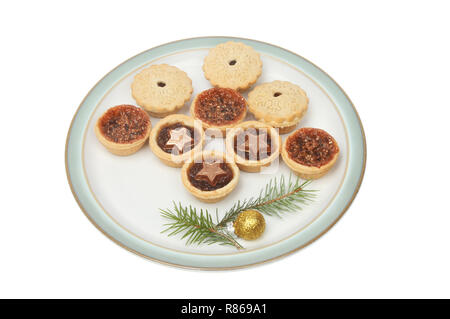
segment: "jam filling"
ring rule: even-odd
[[[208,124],[217,125],[225,125],[233,123],[237,119],[241,117],[245,110],[246,106],[246,101],[237,91],[226,88],[213,88],[200,93],[196,101],[195,110],[197,117]]]
[[[247,160],[261,160],[269,157],[272,153],[272,145],[271,136],[268,134],[267,129],[260,129],[250,128],[242,131],[234,137],[234,149],[235,153]]]
[[[157,144],[164,152],[176,155],[180,155],[193,149],[198,143],[200,139],[200,134],[195,134],[194,128],[189,126],[184,125],[181,123],[177,123],[168,125],[162,127],[157,137]]]
[[[233,172],[230,166],[225,163],[215,163],[213,160],[199,163],[194,163],[189,167],[188,172],[188,177],[191,184],[195,187],[203,191],[211,191],[219,189],[227,185],[233,178]]]
[[[150,122],[148,115],[141,109],[132,105],[120,105],[109,109],[100,119],[99,126],[106,139],[118,143],[130,143],[145,136],[149,126]]]
[[[320,129],[310,128],[301,128],[288,138],[286,149],[290,158],[302,165],[309,166],[320,167],[328,163],[334,156],[339,151],[339,147],[333,137],[326,132]]]

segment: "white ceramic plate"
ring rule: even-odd
[[[355,109],[346,95],[330,77],[304,58],[276,46],[248,39],[217,37],[207,37],[177,41],[148,50],[124,62],[100,80],[83,101],[74,117],[68,136],[66,148],[66,165],[69,183],[80,206],[87,216],[102,232],[122,246],[144,257],[178,266],[211,269],[235,268],[263,262],[289,253],[308,244],[322,234],[334,224],[348,207],[356,194],[364,174],[366,150],[363,129]],[[134,75],[149,65],[165,63],[176,66],[185,71],[193,79],[194,95],[212,86],[203,76],[202,65],[209,48],[230,40],[243,42],[251,46],[260,53],[263,63],[263,73],[256,84],[277,80],[285,80],[299,85],[306,91],[310,101],[308,112],[299,125],[324,129],[334,136],[340,147],[340,156],[335,166],[325,177],[312,182],[309,188],[319,190],[318,195],[313,204],[307,206],[301,211],[284,215],[281,219],[277,217],[265,217],[267,226],[262,237],[254,241],[240,241],[247,249],[238,251],[234,247],[215,245],[186,246],[179,236],[169,237],[161,232],[166,221],[159,213],[159,208],[171,208],[173,200],[214,211],[218,208],[219,213],[223,213],[238,200],[257,195],[262,187],[273,177],[284,175],[288,178],[290,171],[281,159],[268,169],[258,174],[241,172],[239,185],[227,198],[217,204],[205,204],[193,197],[182,185],[180,169],[168,167],[161,163],[147,145],[134,155],[122,157],[112,155],[96,139],[93,127],[99,116],[110,107],[120,104],[136,104],[131,95],[130,88]],[[208,140],[205,149],[224,150],[223,139]],[[179,112],[188,114],[189,103]],[[151,118],[153,127],[159,119]],[[246,119],[254,119],[250,113]]]

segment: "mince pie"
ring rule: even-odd
[[[194,99],[191,106],[191,113],[193,117],[201,121],[205,130],[207,129],[220,130],[222,134],[226,134],[226,129],[231,128],[242,121],[245,117],[247,112],[247,103],[244,97],[235,90],[226,88],[212,88],[199,93]]]
[[[227,154],[233,156],[236,163],[241,170],[249,172],[260,172],[262,167],[270,165],[279,155],[279,151],[281,144],[281,139],[276,129],[264,123],[256,121],[247,121],[238,125],[227,133],[226,144]]]
[[[275,81],[268,83],[264,83],[255,87],[248,95],[249,111],[254,114],[256,119],[279,129],[279,134],[285,134],[290,132],[294,129],[305,114],[307,110],[309,101],[305,91],[295,84],[285,81]]]
[[[337,142],[330,134],[323,130],[315,128],[300,128],[291,134],[285,141],[282,147],[282,157],[286,164],[300,177],[306,179],[316,179],[321,177],[327,173],[335,163],[338,157],[339,149]]]
[[[118,105],[107,110],[98,120],[94,128],[96,136],[103,145],[112,153],[118,155],[129,155],[138,151],[143,145],[149,136],[151,128],[151,124],[149,116],[144,110],[132,105]]]
[[[239,178],[239,169],[233,161],[227,158],[225,154],[217,151],[205,151],[196,155],[188,162],[183,165],[181,173],[183,183],[187,190],[201,201],[213,203],[219,201],[228,195],[237,185]]]
[[[151,132],[149,140],[150,147],[154,154],[166,165],[174,167],[180,167],[196,152],[201,152],[205,139],[205,135],[201,123],[188,116],[180,114],[174,114],[166,117],[158,122]]]
[[[262,72],[262,62],[259,54],[251,47],[242,43],[229,41],[231,42],[222,43],[211,49],[204,61],[203,69],[205,77],[210,81],[213,86],[238,90],[246,90],[257,81]]]
[[[165,64],[153,65],[139,72],[134,78],[131,88],[133,97],[138,105],[142,107],[152,116],[162,118],[170,114],[176,113],[190,98],[193,93],[192,82],[185,72],[176,67]]]

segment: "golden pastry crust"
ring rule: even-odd
[[[242,91],[247,89],[256,82],[262,72],[262,62],[259,54],[251,47],[242,43],[229,41],[231,42],[222,43],[211,49],[204,60],[203,69],[205,77],[210,81],[213,86],[225,88],[229,88]]]
[[[193,195],[203,202],[212,203],[218,202],[224,198],[234,190],[238,183],[239,179],[239,169],[237,165],[233,162],[232,158],[227,157],[224,153],[216,151],[204,151],[199,154],[195,154],[193,158],[192,158],[184,164],[181,170],[181,176],[183,184],[188,191]],[[231,181],[227,184],[224,187],[209,191],[204,191],[192,185],[189,179],[189,171],[192,165],[202,161],[206,159],[218,160],[223,162],[227,164],[231,170],[233,175]]]
[[[308,108],[309,100],[304,90],[296,85],[286,81],[274,81],[269,83],[264,83],[255,87],[248,95],[249,111],[254,114],[255,118],[260,121],[279,129],[280,134],[284,134],[292,131],[296,126],[305,114]]]
[[[207,130],[213,134],[218,131],[220,132],[222,136],[226,135],[227,130],[235,126],[244,120],[246,116],[247,112],[247,102],[243,96],[238,92],[234,90],[226,88],[213,88],[204,91],[195,96],[190,108],[190,112],[193,117],[201,121],[204,129]],[[243,106],[242,110],[237,117],[230,121],[226,121],[226,123],[221,125],[217,124],[209,123],[203,118],[199,115],[198,108],[200,107],[198,101],[206,94],[217,94],[215,93],[225,94],[229,95]]]
[[[153,153],[165,164],[172,167],[180,167],[195,154],[201,152],[205,141],[205,135],[200,122],[191,117],[180,114],[174,114],[166,117],[158,122],[152,130],[149,139],[149,146]],[[178,123],[193,128],[194,132],[193,138],[198,140],[194,147],[188,152],[178,155],[165,152],[158,144],[157,140],[161,129],[167,126]],[[199,134],[198,138],[195,134]]]
[[[141,109],[132,105],[119,105],[109,109],[101,115],[97,121],[94,128],[95,134],[99,141],[105,146],[107,150],[116,155],[125,156],[130,155],[138,151],[143,146],[150,134],[151,128],[151,122],[147,113]],[[141,118],[140,124],[141,122],[143,126],[142,131],[137,138],[131,139],[126,141],[114,140],[107,136],[105,132],[105,121],[109,120],[113,117],[117,117],[120,112],[133,112]],[[127,123],[121,123],[124,125],[130,125]]]
[[[276,129],[269,125],[261,122],[255,121],[247,121],[237,125],[237,126],[232,129],[228,131],[226,138],[226,148],[228,156],[233,156],[236,163],[241,170],[248,172],[260,172],[263,167],[268,166],[275,160],[279,157],[281,145],[282,144],[281,139]],[[240,156],[235,152],[234,144],[235,142],[235,136],[244,130],[249,128],[262,129],[266,129],[270,137],[271,141],[271,152],[269,156],[265,158],[258,160],[250,160]]]
[[[336,162],[339,154],[339,148],[337,143],[333,137],[329,134],[323,130],[319,129],[307,128],[300,128],[291,134],[284,142],[282,146],[281,153],[282,157],[284,161],[287,165],[295,174],[304,179],[317,179],[327,174]],[[288,150],[290,143],[295,143],[294,139],[301,132],[307,130],[319,132],[323,136],[327,138],[327,143],[333,147],[333,151],[329,158],[318,166],[302,164],[298,160],[294,160],[290,155]],[[310,147],[315,147],[317,151],[317,147],[321,146],[318,144],[317,146],[313,145]],[[310,141],[306,143],[312,144]]]
[[[145,109],[151,115],[157,117],[164,117],[170,114],[177,113],[191,97],[193,91],[192,82],[185,72],[176,67],[165,64],[153,65],[139,72],[134,78],[131,88],[133,97],[139,105]]]

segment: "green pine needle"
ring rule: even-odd
[[[278,181],[276,177],[269,182],[260,192],[259,196],[256,198],[251,198],[243,201],[239,201],[225,213],[225,215],[222,220],[218,223],[217,227],[223,227],[228,223],[234,220],[240,212],[251,209],[256,210],[266,215],[281,217],[281,214],[289,212],[294,212],[302,210],[302,205],[306,205],[314,199],[316,190],[306,190],[305,187],[309,185],[311,181],[302,182],[297,178],[293,179],[291,174],[287,182],[283,174]]]
[[[173,202],[173,208],[164,210],[160,209],[161,215],[170,221],[163,225],[167,227],[161,233],[166,233],[171,236],[182,233],[181,239],[185,239],[187,245],[194,244],[210,244],[231,245],[239,249],[243,248],[226,229],[227,224],[234,221],[240,212],[251,209],[257,210],[263,214],[270,216],[276,216],[281,217],[282,213],[295,212],[301,210],[303,205],[309,204],[315,197],[315,190],[305,190],[305,187],[309,185],[310,181],[301,182],[298,178],[293,179],[291,175],[287,181],[282,175],[280,179],[274,178],[261,190],[258,197],[239,201],[230,208],[225,214],[223,218],[219,221],[218,212],[216,209],[216,223],[213,222],[211,214],[207,210],[201,209],[199,211],[191,206],[184,207],[179,203]]]
[[[186,239],[186,245],[195,244],[199,245],[203,243],[208,244],[232,245],[239,249],[243,248],[239,243],[235,241],[231,235],[225,230],[218,230],[216,225],[213,223],[212,218],[208,211],[201,209],[199,214],[197,213],[197,209],[191,206],[187,207],[182,207],[181,203],[177,204],[173,202],[174,206],[173,209],[160,210],[162,216],[170,220],[170,222],[163,225],[168,227],[161,232],[168,232],[168,236],[172,236],[183,232],[181,239]]]

